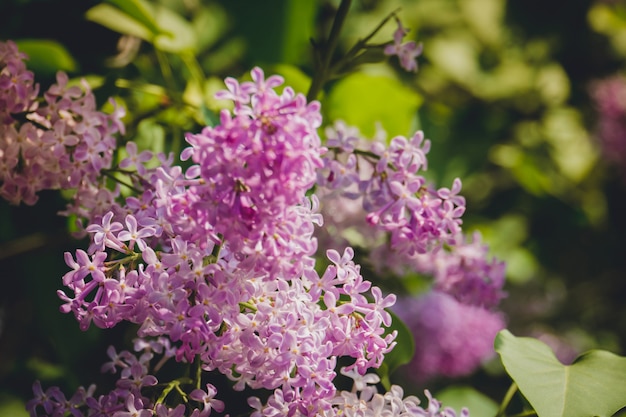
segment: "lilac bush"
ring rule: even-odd
[[[97,387],[80,388],[69,398],[57,387],[44,388],[36,381],[27,407],[32,416],[201,417],[228,410],[224,397],[206,376],[216,371],[230,379],[234,392],[260,392],[247,398],[252,416],[331,416],[338,415],[457,416],[428,393],[426,406],[395,384],[379,394],[380,378],[369,371],[379,369],[398,342],[390,311],[397,298],[363,276],[352,245],[317,237],[331,207],[353,207],[352,221],[367,229],[375,242],[367,249],[381,268],[395,269],[400,275],[409,268],[433,277],[432,294],[410,300],[416,316],[404,318],[418,336],[426,324],[440,347],[445,334],[480,339],[464,357],[457,347],[445,347],[447,355],[458,360],[444,363],[432,354],[435,345],[424,343],[419,371],[424,376],[469,372],[491,351],[487,347],[504,322],[495,310],[503,294],[504,265],[487,259],[487,250],[477,237],[468,241],[461,227],[465,204],[459,178],[449,187],[436,187],[423,177],[430,143],[419,130],[411,137],[396,136],[390,140],[365,141],[356,130],[338,121],[326,129],[325,139],[317,133],[324,124],[320,103],[283,86],[284,78],[253,68],[249,82],[228,78],[216,98],[232,101],[232,110],[221,111],[218,124],[184,136],[189,146],[178,155],[140,151],[132,141],[125,144],[127,157],[114,166],[115,134],[125,134],[120,106],[110,116],[97,110],[88,86],[70,88],[65,73],[39,100],[37,85],[23,63],[24,57],[11,42],[0,45],[2,103],[6,103],[0,135],[1,195],[13,203],[35,204],[40,189],[74,189],[75,193],[63,214],[75,216],[89,247],[64,254],[69,271],[62,277],[61,312],[73,314],[83,331],[92,326],[109,329],[124,321],[136,324],[135,353],[110,347],[102,371],[116,375],[115,389],[96,394]],[[414,71],[421,46],[401,41],[407,32],[399,22],[393,41],[384,53],[398,55],[404,68]],[[160,381],[159,370],[167,360],[194,365],[195,375]],[[337,371],[355,381],[351,392],[336,386]],[[481,336],[467,333],[486,323]],[[467,321],[445,320],[461,313]],[[113,189],[105,178],[120,182]],[[120,193],[120,183],[132,192]],[[173,160],[186,161],[185,169]]]

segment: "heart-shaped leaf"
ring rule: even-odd
[[[570,365],[564,365],[558,361],[551,349],[541,341],[532,338],[516,337],[507,330],[502,330],[495,339],[495,350],[500,354],[503,365],[522,393],[533,407],[539,417],[590,417],[594,416],[609,417],[626,405],[626,358],[601,350],[590,351],[580,356]]]

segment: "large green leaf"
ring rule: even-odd
[[[323,105],[329,120],[341,119],[350,125],[356,125],[366,137],[372,137],[376,130],[376,122],[380,122],[391,137],[398,135],[410,135],[418,108],[422,100],[419,94],[404,85],[395,78],[382,75],[371,75],[363,73],[356,73],[342,79],[334,85]]]
[[[155,35],[159,34],[161,30],[158,26],[153,14],[147,5],[140,0],[107,0],[107,2],[115,5],[127,15],[142,24],[151,32]]]
[[[580,356],[570,365],[564,365],[558,361],[551,349],[541,341],[532,338],[516,337],[507,330],[502,330],[495,339],[495,349],[500,355],[505,369],[518,386],[522,393],[533,407],[539,417],[589,417],[594,416],[609,417],[626,405],[626,358],[601,350],[590,351]]]
[[[89,9],[86,13],[86,18],[107,28],[122,34],[134,36],[147,41],[152,41],[156,34],[140,22],[123,11],[109,4],[101,3]]]
[[[177,52],[192,50],[196,47],[196,36],[192,25],[181,16],[164,6],[140,0],[133,0],[132,4],[121,8],[105,3],[98,4],[87,11],[86,18],[121,34],[131,35],[152,43],[159,49],[166,52]],[[110,1],[117,6],[124,3],[117,1]]]
[[[28,68],[38,75],[49,76],[53,76],[58,71],[67,71],[72,72],[78,70],[78,64],[64,46],[56,41],[45,39],[24,39],[16,41],[20,50],[28,55],[29,59],[27,63]]]

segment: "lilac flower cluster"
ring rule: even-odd
[[[168,337],[176,346],[175,358],[180,361],[200,360],[205,371],[218,370],[233,381],[235,390],[263,388],[274,392],[266,406],[269,411],[276,401],[288,401],[289,414],[314,415],[331,410],[336,391],[333,381],[338,357],[353,358],[350,368],[362,374],[381,365],[385,355],[395,346],[395,333],[384,330],[391,325],[391,315],[385,310],[395,302],[395,295],[386,296],[362,277],[351,248],[327,251],[327,267],[321,275],[316,272],[314,226],[321,224],[316,197],[307,198],[304,193],[314,184],[323,151],[315,130],[321,119],[318,103],[307,104],[303,97],[286,88],[280,96],[273,90],[282,80],[275,76],[265,80],[260,68],[252,71],[254,83],[239,84],[227,79],[228,91],[220,94],[235,101],[233,115],[223,112],[221,125],[187,137],[191,146],[182,153],[196,163],[186,170],[170,165],[162,154],[160,167],[149,169],[143,164],[152,156],[127,145],[129,156],[122,164],[136,167],[135,187],[143,189],[142,194],[111,205],[106,214],[92,214],[86,229],[92,243],[88,249],[64,255],[70,270],[62,279],[69,292],[59,291],[63,312],[74,314],[83,330],[92,324],[108,329],[123,320],[140,324],[139,337]]]
[[[87,388],[80,387],[69,400],[58,387],[51,387],[44,391],[39,382],[35,382],[33,386],[35,397],[27,403],[27,409],[32,416],[38,416],[41,408],[49,416],[61,416],[70,415],[74,417],[95,416],[130,417],[184,417],[187,412],[190,417],[208,417],[213,409],[218,412],[224,411],[224,402],[215,398],[216,390],[212,384],[206,384],[206,391],[199,388],[192,389],[188,394],[182,390],[180,380],[163,388],[162,397],[167,397],[175,387],[177,395],[182,393],[187,406],[182,403],[174,408],[169,407],[162,401],[155,401],[144,394],[145,389],[155,388],[159,382],[155,376],[149,373],[157,370],[166,360],[175,354],[167,338],[159,338],[153,340],[135,339],[135,352],[141,352],[140,357],[128,351],[116,352],[112,345],[107,352],[111,360],[102,366],[102,372],[119,373],[119,378],[116,383],[116,388],[108,393],[96,396],[96,386],[92,385]],[[156,354],[162,355],[160,360],[154,367],[150,366]]]
[[[300,215],[293,212],[293,208],[303,202],[306,193],[315,183],[317,169],[323,165],[320,154],[324,152],[317,131],[322,121],[319,102],[307,103],[304,96],[286,87],[280,96],[273,90],[284,82],[281,76],[272,76],[265,80],[263,72],[258,67],[251,72],[253,82],[240,83],[229,77],[225,82],[228,90],[218,93],[217,98],[233,100],[234,112],[222,111],[220,124],[213,128],[207,127],[199,134],[187,134],[187,140],[192,146],[183,153],[183,158],[191,157],[196,164],[202,182],[191,187],[194,210],[206,216],[205,221],[214,227],[214,231],[228,240],[231,250],[243,251],[247,254],[258,253],[271,254],[270,269],[278,260],[313,254],[316,249],[310,243],[297,238],[298,235],[309,236],[310,232],[297,219]]]
[[[34,204],[37,200],[37,192],[47,189],[68,189],[77,188],[86,183],[96,183],[102,169],[110,168],[116,143],[114,134],[125,131],[120,119],[125,112],[119,107],[109,116],[96,109],[95,99],[87,84],[83,84],[84,90],[76,86],[69,88],[67,74],[57,73],[57,82],[48,89],[40,100],[32,72],[27,71],[24,63],[25,55],[19,52],[13,42],[0,43],[0,132],[0,196],[14,204]]]
[[[475,370],[477,366],[494,354],[493,343],[497,333],[506,326],[502,315],[478,306],[461,303],[450,294],[434,290],[418,298],[399,298],[395,311],[411,330],[416,341],[415,354],[407,369],[411,378],[422,384],[433,378],[441,376],[450,377],[464,376]]]
[[[404,391],[400,386],[394,385],[384,394],[379,393],[375,385],[381,381],[377,374],[367,374],[363,375],[343,368],[339,371],[344,375],[353,379],[354,383],[351,391],[339,391],[332,401],[333,407],[318,414],[321,417],[349,416],[347,417],[370,416],[409,417],[457,417],[457,412],[449,407],[442,408],[441,403],[432,397],[429,391],[425,389],[425,394],[429,402],[425,410],[420,405],[421,401],[415,396],[404,397]],[[251,413],[251,417],[273,416],[280,416],[291,415],[283,397],[271,404],[271,408],[263,409],[258,398],[252,397],[248,400],[252,407],[258,411]],[[463,408],[458,417],[469,417],[469,410]],[[299,412],[296,416],[302,416]]]
[[[64,254],[69,270],[61,279],[66,289],[58,291],[62,313],[73,313],[83,331],[92,325],[108,329],[123,321],[138,324],[135,354],[110,347],[103,371],[119,375],[114,390],[96,397],[95,386],[81,387],[68,399],[57,386],[44,390],[38,381],[33,388],[36,397],[26,405],[32,416],[205,417],[226,408],[213,384],[200,389],[202,377],[195,375],[191,384],[178,380],[160,382],[155,374],[166,359],[198,364],[201,371],[221,373],[232,381],[234,390],[259,389],[272,393],[264,403],[257,397],[248,398],[254,416],[346,416],[368,415],[457,417],[426,393],[429,403],[426,409],[396,386],[381,395],[374,385],[380,381],[367,370],[379,368],[396,343],[389,310],[397,300],[363,278],[351,247],[319,255],[315,227],[323,225],[317,195],[360,200],[366,222],[378,234],[389,236],[389,247],[406,262],[432,256],[418,265],[436,275],[439,289],[478,306],[490,287],[480,280],[480,250],[456,250],[457,261],[434,258],[458,244],[464,202],[457,179],[451,189],[431,187],[418,172],[426,168],[429,145],[420,131],[410,139],[398,136],[387,146],[377,140],[365,150],[357,148],[357,135],[341,124],[329,133],[327,151],[316,131],[322,124],[320,105],[287,87],[279,94],[276,90],[284,81],[279,75],[267,78],[259,68],[252,70],[252,83],[226,79],[226,89],[216,96],[233,101],[233,110],[220,113],[220,124],[186,136],[189,145],[179,157],[192,163],[186,170],[173,163],[174,155],[157,154],[158,166],[147,165],[155,155],[127,142],[127,157],[111,170],[116,133],[124,133],[123,110],[117,106],[110,116],[96,110],[95,98],[85,82],[82,88],[68,86],[68,76],[59,72],[56,82],[40,98],[33,74],[24,67],[24,57],[12,42],[0,44],[0,182],[0,195],[13,203],[35,204],[40,189],[76,189],[76,194],[64,214],[76,216],[90,247]],[[398,54],[409,71],[422,47],[400,42],[407,32],[400,24],[388,53]],[[103,179],[103,171],[113,177],[124,174],[135,194],[124,198],[118,187],[111,191]],[[338,359],[349,364],[341,372],[355,380],[353,391],[339,391],[334,384]],[[490,306],[495,306],[501,294],[494,290]],[[155,352],[163,358],[154,366]],[[438,276],[433,265],[442,266]]]
[[[327,130],[329,151],[324,158],[325,168],[319,172],[318,184],[326,188],[329,196],[337,198],[361,199],[368,223],[389,234],[390,246],[393,251],[406,256],[432,251],[446,244],[452,244],[461,230],[461,217],[465,210],[465,199],[457,194],[461,187],[460,179],[455,180],[452,190],[447,188],[433,189],[419,172],[427,168],[426,155],[430,147],[430,141],[424,139],[424,134],[420,130],[410,139],[400,136],[394,137],[388,146],[378,140],[367,144],[369,149],[356,148],[359,139],[357,132],[351,132],[341,123]]]
[[[39,87],[34,80],[34,74],[26,68],[24,61],[27,57],[24,53],[20,52],[14,42],[10,41],[6,42],[0,42],[0,91],[2,91],[0,98],[0,124],[7,125],[14,122],[13,114],[18,114],[35,110]]]
[[[413,331],[417,347],[417,352],[411,366],[412,374],[422,381],[437,375],[455,376],[470,373],[486,358],[493,354],[492,342],[498,330],[504,328],[504,320],[495,310],[505,294],[502,290],[505,278],[504,263],[488,258],[488,247],[481,242],[480,235],[476,232],[472,238],[466,238],[461,231],[461,215],[464,210],[464,198],[460,196],[461,180],[455,180],[451,189],[441,188],[437,190],[428,185],[418,171],[426,168],[426,154],[430,145],[419,131],[410,142],[402,137],[393,138],[388,148],[383,145],[384,135],[373,144],[360,138],[359,131],[340,122],[326,130],[330,152],[325,157],[325,167],[318,182],[326,187],[320,194],[325,217],[338,230],[354,227],[371,242],[383,242],[364,249],[369,250],[369,261],[380,274],[389,269],[398,276],[405,276],[410,270],[432,278],[431,292],[423,298],[406,298],[396,310],[400,313],[414,310],[406,305],[413,303],[420,314],[402,315],[403,320]],[[422,312],[422,304],[433,310],[462,311],[468,328],[484,319],[487,324],[483,332],[461,333],[453,314],[441,314],[437,321]],[[340,214],[332,213],[332,207],[349,208]],[[452,340],[464,340],[462,344],[449,342]],[[374,227],[364,231],[367,222]]]

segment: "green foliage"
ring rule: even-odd
[[[586,353],[579,357],[570,365],[564,365],[558,361],[551,349],[545,344],[537,339],[516,337],[507,330],[502,330],[495,340],[495,349],[500,354],[504,367],[540,417],[587,417],[592,416],[609,417],[626,405],[626,357],[621,357],[606,351],[596,350]]]
[[[329,120],[343,119],[347,124],[357,126],[365,136],[372,137],[376,131],[376,122],[379,122],[391,137],[397,135],[411,135],[415,124],[416,113],[422,101],[421,96],[416,92],[408,88],[395,78],[384,75],[374,75],[358,72],[343,78],[334,85],[324,103],[326,107],[324,108]]]
[[[438,392],[434,396],[446,406],[459,410],[464,407],[468,408],[471,416],[494,416],[498,410],[498,405],[490,398],[473,388],[468,386],[450,386]]]
[[[19,49],[29,56],[28,65],[29,69],[41,77],[50,77],[55,75],[57,71],[73,72],[79,70],[79,65],[66,48],[58,42],[46,39],[24,39],[15,41]]]
[[[173,11],[160,4],[154,4],[140,0],[134,0],[127,3],[123,1],[112,0],[115,6],[104,3],[99,4],[88,10],[86,14],[87,19],[100,24],[114,31],[122,34],[135,36],[146,41],[153,43],[158,50],[169,52],[181,52],[196,49],[196,39],[194,30],[190,23]]]
[[[386,389],[389,389],[391,385],[390,378],[391,374],[399,367],[410,362],[414,354],[415,348],[415,344],[412,333],[400,318],[392,312],[388,311],[392,317],[392,325],[387,330],[387,334],[397,330],[397,336],[395,340],[397,344],[393,350],[386,355],[383,364],[377,371],[381,379],[381,382]]]

